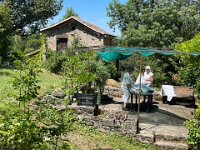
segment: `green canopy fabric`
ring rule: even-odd
[[[175,51],[169,51],[159,50],[147,48],[142,48],[134,47],[130,48],[116,47],[106,47],[104,50],[104,52],[100,52],[98,53],[98,57],[106,62],[108,62],[116,60],[122,60],[126,59],[135,53],[137,53],[144,57],[148,57],[154,55],[154,54],[158,54],[166,56],[172,56],[176,54],[187,54],[195,56],[200,56],[200,53],[190,53]]]

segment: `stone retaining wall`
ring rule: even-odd
[[[130,115],[124,112],[101,112],[101,114],[97,116],[93,116],[93,112],[94,108],[92,107],[76,106],[78,107],[74,107],[71,109],[74,109],[77,115],[77,118],[83,123],[89,126],[92,126],[102,131],[107,132],[111,131],[118,132],[121,134],[132,136],[136,134],[136,117]]]

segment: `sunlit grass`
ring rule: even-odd
[[[17,70],[11,69],[6,69],[2,68],[4,69],[0,69],[0,100],[7,101],[11,100],[13,99],[13,95],[17,93],[16,92],[13,87],[12,84],[12,82],[14,78],[14,76],[17,72]],[[58,88],[60,88],[62,84],[62,77],[58,75],[51,73],[43,69],[39,76],[38,80],[40,81],[39,84],[41,88],[39,91],[39,94],[42,94],[46,92],[47,91],[52,90]]]
[[[86,125],[75,124],[75,130],[73,130],[68,138],[70,138],[69,141],[73,143],[72,144],[76,146],[76,150],[77,148],[82,149],[95,149],[110,148],[114,150],[118,150],[122,149],[127,150],[157,150],[161,149],[153,145],[145,144],[135,140],[135,139],[125,136],[120,135],[112,132],[106,133],[101,132],[93,128],[85,126]],[[81,141],[85,144],[79,144],[80,142]]]

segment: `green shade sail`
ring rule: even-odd
[[[131,47],[133,48],[116,47],[106,47],[103,52],[99,52],[98,55],[98,57],[106,62],[108,62],[116,60],[124,60],[126,59],[135,53],[137,53],[144,57],[148,57],[153,55],[158,54],[165,56],[172,56],[178,54],[185,54],[195,56],[200,56],[200,53],[190,53],[175,51],[169,51],[159,50],[147,48]]]

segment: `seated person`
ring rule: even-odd
[[[153,76],[153,72],[152,74],[150,66],[146,66],[145,69],[144,76],[143,77],[143,81],[146,86],[151,87],[154,79]]]

